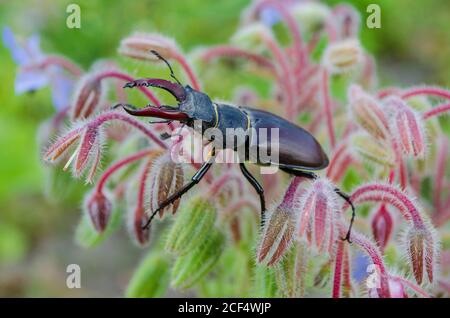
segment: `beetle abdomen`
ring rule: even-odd
[[[293,169],[318,170],[327,167],[329,162],[327,156],[318,142],[309,132],[302,128],[272,113],[261,110],[244,107],[241,109],[246,112],[250,119],[250,123],[252,128],[256,129],[256,134],[253,133],[250,143],[250,147],[258,147],[258,151],[267,151],[272,156],[270,146],[272,141],[271,132],[271,128],[278,128],[279,136],[277,145],[279,150],[278,157],[278,162],[273,161],[276,157],[271,159],[271,162],[264,162],[258,155],[257,164],[272,164]],[[267,143],[260,139],[259,128],[267,128]]]

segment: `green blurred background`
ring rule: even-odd
[[[79,219],[82,190],[63,200],[45,196],[44,185],[49,173],[43,168],[37,143],[37,131],[39,124],[53,113],[49,88],[29,95],[15,96],[13,87],[16,68],[8,51],[0,44],[0,262],[0,296],[121,296],[130,274],[137,264],[143,251],[134,246],[123,230],[95,249],[85,250],[73,243],[73,233]],[[26,36],[35,33],[41,34],[41,46],[44,52],[64,54],[87,69],[98,58],[117,58],[116,51],[121,38],[136,30],[160,32],[175,38],[183,49],[188,51],[199,45],[210,45],[226,42],[237,28],[241,10],[248,5],[249,0],[182,0],[176,1],[158,0],[136,1],[68,1],[29,0],[25,1],[0,1],[0,27],[10,26],[17,35]],[[382,10],[382,28],[370,30],[364,26],[361,34],[363,45],[377,57],[380,82],[384,85],[433,84],[449,87],[450,83],[450,0],[422,0],[413,2],[409,0],[348,0],[361,11],[363,23],[367,17],[366,8],[369,3],[378,3]],[[69,290],[66,286],[66,266],[72,262],[82,266],[82,289]],[[77,2],[81,8],[81,29],[67,29],[66,24],[66,5]],[[213,92],[218,92],[223,88],[213,83],[205,86]],[[80,181],[72,180],[74,186],[86,190]],[[330,0],[325,2],[331,4],[342,2]],[[220,92],[222,98],[231,92]]]

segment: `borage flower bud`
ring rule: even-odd
[[[193,250],[206,241],[210,240],[209,236],[215,222],[216,216],[216,209],[208,200],[199,196],[192,198],[182,206],[172,227],[168,235],[166,243],[166,250],[181,255]]]
[[[389,147],[384,144],[377,141],[372,137],[366,134],[354,134],[351,138],[352,152],[358,157],[371,163],[391,168],[395,167],[395,157],[390,147]]]
[[[252,50],[262,50],[264,47],[264,37],[272,37],[272,33],[264,24],[260,23],[253,23],[240,29],[238,32],[234,34],[231,40],[232,42],[240,47]]]
[[[134,298],[143,297],[147,298],[152,297],[163,297],[166,293],[169,286],[170,276],[170,262],[168,257],[159,251],[152,251],[140,264],[133,274],[125,292],[126,297],[130,297]]]
[[[438,244],[434,233],[431,229],[425,228],[417,228],[413,226],[405,233],[404,243],[405,242],[407,252],[407,256],[412,267],[413,274],[418,284],[421,284],[424,278],[424,271],[426,271],[429,282],[433,282],[434,273],[436,269],[437,249]]]
[[[381,250],[383,251],[387,244],[391,236],[393,228],[393,221],[392,217],[387,208],[383,203],[375,212],[371,222],[373,235]]]
[[[359,42],[355,39],[349,39],[338,42],[332,43],[327,47],[324,53],[323,58],[323,64],[328,70],[331,74],[339,74],[351,71],[358,65],[363,61],[363,51],[361,47]]]
[[[426,150],[425,134],[423,122],[421,116],[404,102],[400,97],[392,96],[385,101],[387,107],[393,114],[391,124],[391,129],[395,137],[398,141],[404,153],[416,157],[424,158]]]
[[[148,217],[145,213],[145,209],[141,206],[137,206],[133,212],[133,218],[132,231],[134,232],[134,236],[137,242],[140,246],[144,246],[148,244],[150,237],[151,227],[145,228],[144,227],[147,223],[149,218]]]
[[[156,33],[134,33],[121,41],[118,51],[122,55],[141,60],[159,61],[158,57],[151,53],[152,49],[157,52],[166,59],[172,58],[179,54],[179,50],[174,40]]]
[[[172,279],[171,283],[174,287],[186,289],[192,286],[207,274],[217,262],[222,253],[225,240],[224,235],[216,229],[208,232],[208,238],[202,242],[202,243],[187,254],[178,257],[172,269]]]
[[[330,11],[328,7],[320,3],[314,2],[302,2],[298,3],[292,7],[291,12],[294,17],[298,22],[301,26],[301,28],[306,34],[315,32],[319,30],[323,27],[324,23],[330,15]]]
[[[103,103],[106,92],[106,86],[102,81],[98,79],[97,72],[92,72],[82,77],[79,81],[76,86],[75,91],[72,102],[72,119],[86,118],[93,114],[99,106]]]
[[[298,227],[298,234],[301,238],[305,235],[310,243],[317,247],[320,252],[331,252],[334,246],[338,235],[338,231],[336,227],[336,222],[340,212],[340,207],[338,203],[339,199],[335,191],[334,185],[328,179],[317,179],[312,184],[310,188],[306,190],[300,198],[300,215]]]
[[[99,232],[103,232],[106,228],[108,224],[111,215],[112,209],[112,203],[105,194],[94,189],[94,191],[88,195],[84,205],[84,209],[89,216],[93,226]]]
[[[156,159],[152,167],[148,176],[147,183],[148,190],[149,192],[147,205],[148,207],[148,211],[155,211],[161,203],[182,187],[184,179],[184,172],[182,164],[176,163],[171,160],[170,154],[165,154]],[[171,205],[159,211],[160,218],[162,217],[166,211],[172,210],[172,214],[175,214],[180,204],[180,198]]]
[[[103,130],[97,126],[89,124],[83,127],[76,128],[56,140],[56,142],[51,146],[50,146],[44,155],[44,160],[51,162],[55,162],[59,158],[77,141],[79,141],[78,146],[64,167],[65,171],[75,159],[75,163],[73,166],[73,173],[75,177],[79,177],[90,167],[87,175],[86,182],[90,183],[91,182],[100,163],[101,150],[103,139]]]
[[[285,196],[280,204],[274,207],[272,211],[268,211],[267,220],[262,235],[261,242],[258,248],[257,257],[258,262],[263,263],[267,263],[268,266],[272,265],[278,261],[287,251],[292,243],[295,226],[296,215],[293,197],[293,193],[288,189]]]
[[[389,131],[389,123],[380,103],[374,98],[365,92],[363,90],[359,85],[351,85],[348,91],[348,97],[350,110],[356,122],[372,136],[379,140],[387,140]]]

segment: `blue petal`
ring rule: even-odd
[[[364,280],[370,273],[370,271],[368,271],[369,267],[372,263],[372,262],[367,255],[363,254],[364,253],[357,252],[353,259],[352,265],[352,276],[355,281],[360,282]]]
[[[54,106],[56,110],[60,111],[69,106],[72,92],[73,91],[74,83],[72,80],[62,74],[54,77],[51,84],[52,90],[52,98]]]
[[[3,30],[3,34],[2,34],[4,46],[9,49],[12,56],[12,57],[17,64],[22,65],[26,64],[30,62],[30,58],[29,55],[23,47],[18,44],[15,38],[13,33],[9,27],[4,27]]]
[[[263,23],[267,26],[271,27],[272,26],[280,21],[281,17],[279,13],[276,9],[269,7],[264,7],[260,13],[260,18]]]
[[[48,84],[48,79],[47,74],[39,70],[37,71],[30,70],[24,71],[21,70],[17,75],[15,81],[15,92],[17,95],[21,94],[25,92],[33,91],[42,88]]]

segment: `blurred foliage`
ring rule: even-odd
[[[61,241],[73,248],[74,222],[84,186],[78,183],[71,195],[63,199],[55,196],[50,200],[44,196],[44,187],[49,177],[40,160],[40,150],[36,140],[38,125],[52,113],[48,89],[29,95],[15,96],[13,87],[16,68],[7,50],[0,44],[0,164],[0,295],[56,295],[64,289],[47,287],[55,282],[37,269],[33,271],[21,271],[29,276],[31,283],[26,283],[22,276],[16,279],[14,267],[25,268],[34,260],[59,258],[58,250],[51,247],[43,248],[45,255],[36,256],[42,249],[43,242]],[[174,37],[183,49],[188,50],[200,45],[210,45],[227,41],[237,27],[241,10],[248,4],[248,0],[222,0],[218,1],[188,0],[167,1],[161,0],[132,1],[80,0],[75,2],[81,6],[82,29],[68,29],[65,24],[66,18],[66,6],[74,1],[27,0],[23,1],[1,1],[0,6],[0,27],[9,26],[18,34],[26,36],[32,33],[40,33],[43,51],[66,55],[88,70],[92,62],[100,57],[117,59],[116,50],[120,39],[135,30],[156,31]],[[411,2],[406,0],[347,0],[362,12],[362,22],[367,17],[366,6],[374,2],[380,4],[382,11],[382,28],[370,30],[364,27],[361,35],[364,46],[376,55],[380,64],[379,72],[383,83],[430,83],[450,86],[450,64],[448,60],[450,53],[449,1],[433,0]],[[231,266],[241,270],[232,272],[246,277],[253,276],[261,296],[270,296],[275,293],[272,289],[273,273],[264,272],[260,269],[249,275],[250,265],[248,246],[241,246],[225,252],[220,261],[219,268]],[[216,97],[230,98],[235,83],[256,81],[239,72],[228,74],[221,83],[209,83],[207,69],[205,75],[206,90]],[[206,294],[219,296],[236,295],[236,290],[224,290],[205,281],[201,288]],[[102,238],[89,237],[89,230],[80,228],[79,239],[87,245]],[[128,295],[139,295],[142,287],[131,284]],[[130,71],[142,73],[147,70],[142,64],[134,64]],[[166,261],[150,255],[142,264]],[[109,284],[93,284],[93,288],[107,291]],[[350,188],[354,178],[347,176],[344,189]],[[252,287],[235,284],[235,289],[242,288],[243,294]],[[110,261],[111,257],[103,257],[98,266]],[[50,268],[64,264],[62,260],[56,260]],[[115,252],[122,256],[134,247]],[[58,268],[59,275],[64,275],[65,266]],[[27,285],[30,290],[23,290],[15,285]],[[333,4],[344,1],[327,0],[326,3]],[[113,242],[107,248],[118,249]],[[154,295],[160,295],[160,290],[153,290]],[[127,263],[115,264],[127,268]],[[156,270],[149,275],[160,275]],[[259,81],[259,86],[264,86],[264,82]],[[138,271],[137,275],[147,275]]]

